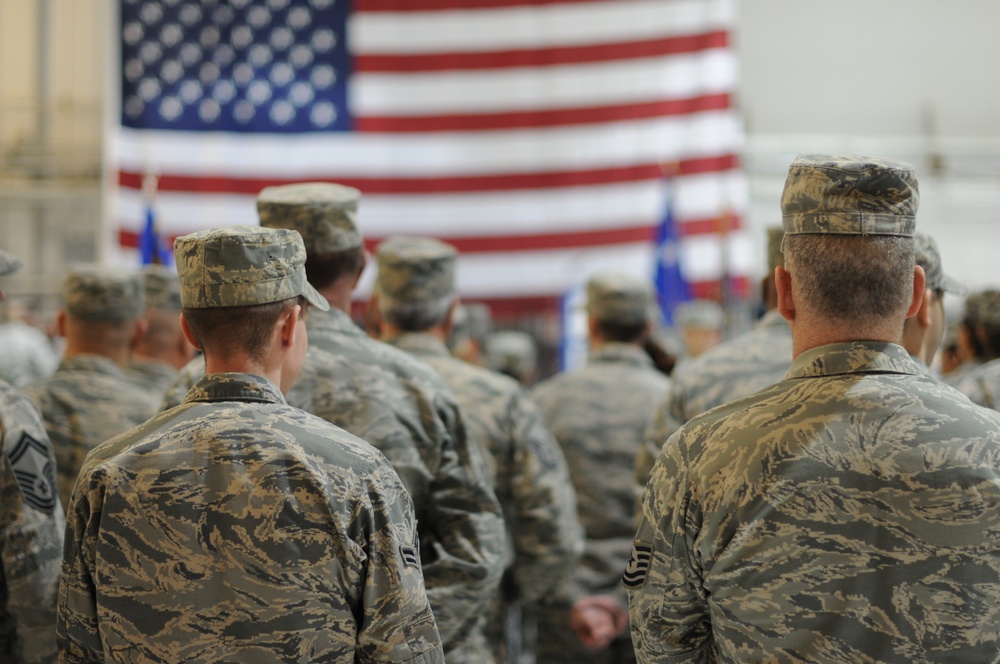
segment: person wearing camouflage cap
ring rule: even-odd
[[[608,273],[591,276],[586,285],[586,304],[589,351],[584,367],[556,375],[535,385],[531,393],[564,453],[578,498],[578,513],[585,532],[584,554],[569,580],[558,592],[553,602],[539,609],[538,661],[549,663],[623,663],[635,660],[627,626],[626,596],[620,586],[622,562],[628,554],[634,527],[633,467],[644,429],[655,407],[669,388],[669,379],[656,368],[642,346],[650,331],[653,297],[650,283],[623,274]]]
[[[382,242],[377,249],[378,272],[371,306],[377,307],[383,319],[384,340],[428,363],[452,387],[466,421],[470,438],[482,446],[488,469],[488,481],[503,508],[506,519],[508,550],[502,592],[486,598],[488,610],[477,616],[477,630],[490,613],[486,629],[489,650],[483,649],[467,662],[516,662],[523,642],[517,617],[523,604],[546,598],[568,574],[580,553],[582,536],[576,514],[575,497],[562,453],[525,390],[515,380],[452,356],[446,345],[457,300],[455,280],[456,250],[452,246],[430,238],[394,237]]]
[[[143,316],[146,326],[145,332],[134,346],[126,372],[139,389],[147,391],[151,398],[159,402],[167,388],[172,384],[179,370],[194,357],[195,349],[186,339],[180,325],[180,284],[175,268],[162,265],[146,265],[142,271],[145,310]]]
[[[785,375],[792,363],[792,337],[788,324],[777,309],[777,293],[774,280],[775,268],[782,265],[781,245],[784,235],[782,227],[767,228],[767,272],[761,282],[761,291],[766,312],[752,329],[711,349],[674,371],[667,397],[657,408],[653,419],[646,431],[636,464],[636,482],[640,491],[645,485],[654,463],[665,441],[685,423],[694,417],[715,407],[750,395],[765,387],[778,383]]]
[[[489,366],[486,350],[487,339],[491,334],[493,325],[491,308],[486,304],[473,302],[460,302],[456,307],[453,326],[447,343],[453,355],[465,361],[482,366]]]
[[[944,335],[946,323],[944,301],[944,293],[961,294],[965,292],[961,285],[943,272],[941,257],[936,242],[929,236],[919,232],[914,234],[915,263],[923,268],[925,276],[925,290],[921,304],[916,314],[905,320],[902,340],[902,344],[914,359],[922,365],[927,373],[931,376],[931,366],[940,347]]]
[[[175,240],[185,334],[206,356],[206,372],[179,406],[101,445],[87,459],[71,498],[57,627],[63,661],[291,661],[444,663],[440,640],[422,582],[413,504],[387,459],[366,442],[321,419],[288,405],[283,396],[295,379],[307,353],[306,315],[329,306],[305,278],[305,247],[296,231],[234,226],[197,232]]]
[[[976,369],[989,359],[987,350],[983,343],[979,317],[981,299],[990,291],[972,292],[966,296],[963,308],[962,316],[958,323],[956,333],[956,347],[959,364],[948,373],[941,376],[942,381],[954,387],[960,385],[968,374]]]
[[[675,371],[682,370],[683,365],[721,343],[723,339],[724,313],[721,306],[713,300],[696,299],[678,304],[673,313],[673,317],[677,327],[680,331],[684,348],[684,352]]]
[[[1000,291],[991,289],[979,293],[976,298],[974,315],[976,323],[970,332],[982,361],[971,368],[951,384],[976,404],[995,410],[1000,411]]]
[[[889,160],[801,154],[791,165],[781,201],[784,231],[784,265],[775,270],[779,312],[790,322],[794,360],[785,378],[777,384],[693,418],[668,440],[655,465],[642,500],[642,514],[623,582],[629,590],[633,635],[640,661],[807,661],[993,661],[1000,646],[995,609],[1000,601],[1000,417],[923,373],[900,344],[904,319],[918,311],[925,289],[925,271],[914,262],[913,237],[919,195],[916,175],[911,166]]]
[[[518,330],[499,330],[487,336],[485,340],[485,355],[487,359],[487,366],[493,370],[513,378],[525,386],[530,386],[535,382],[538,370],[537,353],[537,346],[534,338],[526,332]]]
[[[54,454],[43,424],[36,410],[24,394],[0,379],[0,661],[18,663],[55,662],[55,607],[62,555],[64,516],[57,497]],[[0,276],[15,272],[22,263],[12,255],[0,249]],[[5,297],[0,289],[0,302]]]
[[[316,415],[370,442],[388,458],[412,497],[416,511],[424,580],[448,661],[458,662],[474,623],[499,582],[502,566],[503,526],[499,505],[485,482],[482,454],[468,437],[453,394],[430,367],[395,348],[368,337],[350,318],[352,295],[367,261],[362,236],[355,223],[360,191],[331,183],[301,183],[263,189],[258,198],[258,210],[262,226],[299,231],[306,248],[305,274],[330,306],[328,311],[313,310],[307,318],[308,346],[305,364],[287,397],[288,403]],[[178,404],[205,369],[201,358],[187,365],[163,398],[165,407]]]
[[[25,389],[40,412],[55,452],[60,501],[65,510],[70,493],[86,454],[102,442],[145,421],[157,412],[158,400],[153,396],[136,388],[125,372],[132,349],[144,333],[142,284],[139,275],[108,267],[87,264],[75,267],[66,275],[63,287],[63,307],[58,313],[56,323],[58,333],[66,339],[66,346],[59,366],[51,376]]]

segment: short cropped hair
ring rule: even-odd
[[[282,314],[297,304],[301,305],[304,315],[308,306],[307,300],[301,296],[290,298],[267,304],[236,307],[183,308],[182,312],[198,345],[207,356],[219,355],[225,357],[236,351],[243,352],[256,361],[262,361],[276,323]]]
[[[643,340],[648,332],[648,324],[644,322],[626,324],[611,320],[599,320],[595,319],[595,324],[600,333],[605,341],[627,343],[638,343]]]
[[[322,290],[343,277],[349,275],[353,277],[364,265],[364,249],[359,247],[340,252],[320,254],[307,254],[305,266],[307,280],[314,288]]]
[[[399,329],[406,332],[415,332],[422,331],[446,322],[455,295],[449,294],[432,300],[404,301],[395,301],[380,294],[378,299],[379,309],[386,322]]]
[[[892,236],[824,235],[785,235],[784,242],[785,267],[798,287],[798,297],[806,299],[805,305],[826,318],[839,322],[865,325],[878,324],[907,310],[912,298],[914,259],[914,247],[912,238]]]

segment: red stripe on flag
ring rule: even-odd
[[[476,70],[505,69],[524,67],[540,67],[601,62],[693,53],[713,48],[725,48],[729,46],[728,33],[722,30],[699,34],[648,40],[528,49],[453,52],[420,54],[358,54],[354,60],[355,72],[372,74]]]
[[[615,105],[516,112],[464,114],[423,116],[367,116],[357,119],[355,125],[359,131],[390,133],[422,133],[438,131],[472,131],[567,126],[649,119],[728,109],[731,105],[730,94],[722,93],[689,98],[623,105]]]
[[[355,187],[368,194],[427,194],[549,189],[640,181],[660,178],[662,174],[661,166],[655,163],[630,166],[568,171],[517,173],[418,178],[363,178],[310,176],[309,181],[332,182]],[[302,182],[303,178],[243,178],[228,176],[193,176],[164,173],[159,176],[158,192],[188,192],[246,194],[257,195],[264,187]],[[730,170],[738,166],[738,158],[733,154],[680,161],[678,165],[680,175]],[[119,186],[141,190],[142,173],[131,171],[119,171]]]

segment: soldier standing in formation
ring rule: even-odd
[[[449,245],[427,238],[390,238],[377,247],[378,272],[373,305],[378,307],[385,341],[429,363],[454,391],[468,427],[469,436],[483,445],[490,483],[505,513],[509,546],[505,580],[500,593],[492,598],[487,640],[498,662],[516,662],[521,650],[519,604],[544,600],[570,573],[583,547],[573,492],[563,455],[526,391],[515,380],[452,356],[446,344],[456,300],[454,274],[457,252]]]
[[[928,235],[921,233],[915,233],[913,238],[916,264],[923,269],[925,276],[925,291],[919,308],[916,314],[905,320],[901,343],[915,361],[924,368],[927,375],[932,375],[931,365],[941,346],[946,324],[944,301],[944,293],[962,294],[966,291],[961,286],[943,272],[941,257],[935,241]]]
[[[777,294],[774,283],[775,267],[782,265],[781,244],[784,234],[780,227],[768,229],[767,253],[768,271],[760,285],[766,312],[753,329],[710,349],[685,365],[685,370],[673,373],[667,398],[657,409],[653,420],[646,432],[636,465],[636,480],[641,490],[645,483],[664,442],[688,420],[715,407],[750,395],[781,380],[791,364],[792,340],[789,326],[777,309]]]
[[[297,232],[249,227],[230,227],[191,234],[176,241],[186,335],[206,354],[206,372],[179,406],[108,442],[88,456],[70,503],[64,569],[58,609],[58,628],[62,661],[219,661],[443,662],[441,645],[422,582],[412,501],[385,457],[357,437],[285,403],[282,392],[288,390],[305,360],[307,310],[324,311],[329,305],[305,280],[305,249]]]
[[[184,336],[179,320],[181,309],[179,280],[175,269],[161,265],[148,265],[143,268],[142,273],[145,312],[142,316],[147,326],[144,333],[134,346],[126,373],[140,388],[146,390],[158,404],[164,393],[174,380],[178,371],[194,357],[195,350]]]
[[[303,183],[263,189],[257,201],[262,226],[295,230],[302,235],[306,249],[305,269],[309,279],[330,306],[329,311],[313,310],[308,318],[309,346],[303,369],[287,396],[289,403],[341,427],[374,445],[388,458],[410,494],[416,509],[422,566],[427,592],[449,662],[477,664],[488,656],[479,625],[501,578],[503,559],[503,524],[498,502],[485,481],[485,465],[478,447],[468,437],[453,394],[430,367],[405,353],[368,337],[349,316],[353,292],[366,262],[363,239],[356,224],[359,190],[330,183]],[[176,403],[204,370],[203,362],[189,363],[164,399],[168,406]]]
[[[59,334],[66,338],[66,347],[60,365],[51,377],[25,390],[40,412],[56,455],[59,496],[65,510],[76,477],[87,453],[102,442],[145,421],[157,412],[158,400],[144,391],[138,390],[124,372],[132,347],[143,333],[143,294],[140,276],[102,267],[89,265],[72,269],[64,281],[63,296],[64,308],[58,312],[57,325]]]
[[[798,157],[790,168],[782,199],[785,265],[775,270],[779,310],[791,325],[794,361],[787,377],[777,385],[694,418],[668,441],[650,476],[625,582],[629,589],[633,637],[640,661],[929,661],[959,655],[963,661],[993,661],[1000,646],[996,616],[1000,594],[1000,415],[976,406],[950,388],[925,375],[899,344],[904,320],[918,310],[925,288],[923,268],[914,265],[913,236],[918,199],[916,176],[911,167],[896,162],[811,155]]]
[[[953,386],[971,399],[976,404],[1000,411],[1000,291],[988,290],[976,295],[974,320],[970,332],[975,340],[975,345],[978,350],[979,363],[974,365],[952,382]]]
[[[622,275],[603,275],[592,278],[587,285],[587,307],[590,350],[585,368],[558,375],[535,386],[532,392],[547,424],[563,450],[578,497],[578,513],[585,532],[584,554],[570,581],[553,604],[539,609],[538,661],[548,664],[621,663],[635,660],[627,627],[625,595],[619,582],[635,528],[634,465],[644,430],[654,409],[669,387],[669,379],[657,370],[642,346],[649,331],[653,297],[648,283]]]
[[[55,661],[55,606],[63,544],[64,514],[58,499],[55,478],[55,460],[46,432],[38,414],[26,396],[0,379],[0,661],[16,664],[38,664]],[[7,252],[0,251],[0,277],[20,268],[21,262]]]

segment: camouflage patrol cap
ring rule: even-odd
[[[144,293],[144,302],[146,309],[156,309],[170,311],[181,311],[180,282],[175,268],[162,265],[148,265],[143,267],[142,274]]]
[[[1000,291],[994,290],[986,290],[979,295],[977,306],[977,323],[985,325],[996,326],[1000,326]]]
[[[396,301],[428,301],[452,295],[455,290],[455,270],[457,251],[453,246],[431,238],[393,237],[381,242],[376,251],[378,273],[375,284],[376,291],[385,298]]]
[[[935,241],[928,235],[921,233],[914,233],[914,244],[916,264],[923,268],[926,276],[926,288],[932,290],[939,290],[955,294],[961,294],[966,291],[958,282],[943,273],[941,258]]]
[[[677,325],[684,328],[713,330],[722,328],[724,323],[724,313],[721,307],[717,302],[711,300],[698,299],[680,303],[675,309],[673,315]]]
[[[75,318],[90,321],[116,321],[136,319],[143,314],[143,289],[141,275],[98,265],[88,264],[74,267],[66,276],[63,286],[64,309]]]
[[[181,303],[186,308],[238,307],[271,303],[302,295],[311,304],[324,311],[329,310],[329,303],[307,282],[304,265],[306,255],[301,236],[295,230],[240,226],[229,226],[201,231],[175,239],[174,249],[181,286]]]
[[[516,330],[502,330],[489,335],[486,341],[486,354],[489,366],[493,370],[515,375],[522,376],[537,369],[537,350],[534,338],[525,332]]]
[[[799,155],[790,166],[781,200],[782,224],[786,234],[827,234],[912,236],[915,229],[915,219],[919,201],[918,181],[913,167],[905,163],[882,159],[818,155]]]
[[[778,226],[773,226],[767,228],[767,258],[768,274],[773,274],[776,267],[784,265],[783,255],[781,249],[784,236],[784,229]]]
[[[610,322],[626,325],[641,324],[649,321],[653,303],[652,290],[649,284],[642,280],[623,274],[602,274],[592,277],[587,284],[587,302],[586,309],[589,315],[601,322]]]
[[[0,249],[0,276],[6,275],[14,272],[22,266],[22,261],[13,255]]]
[[[357,208],[362,193],[357,189],[333,183],[311,182],[267,187],[260,192],[257,199],[257,208],[261,226],[272,228],[284,228],[299,231],[308,254],[330,254],[360,248],[364,242],[356,224]]]

